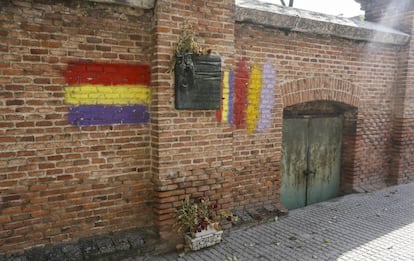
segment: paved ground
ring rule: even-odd
[[[225,235],[223,241],[217,245],[204,250],[188,253],[182,257],[175,253],[155,257],[151,256],[127,259],[124,261],[143,260],[157,260],[161,261],[178,260],[220,260],[224,261],[277,260],[289,261],[294,260],[340,260],[344,261],[355,260],[359,261],[372,260],[395,260],[414,261],[414,183],[387,188],[371,193],[349,195],[301,209],[290,211],[289,216],[278,221],[268,223],[249,228],[232,230]]]

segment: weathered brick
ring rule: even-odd
[[[0,249],[10,253],[22,246],[28,247],[63,240],[75,241],[83,236],[156,224],[163,239],[177,237],[171,230],[174,220],[174,211],[186,194],[196,197],[207,196],[227,209],[278,203],[281,183],[281,154],[283,113],[289,112],[291,105],[323,100],[353,106],[345,115],[341,186],[352,189],[356,186],[382,183],[388,178],[396,182],[406,182],[413,178],[414,142],[412,138],[414,126],[412,105],[394,110],[394,106],[411,103],[410,78],[404,74],[410,47],[376,44],[369,54],[370,43],[285,31],[234,20],[234,1],[160,1],[155,14],[137,8],[130,14],[119,16],[128,9],[116,5],[95,7],[84,3],[77,6],[55,3],[44,5],[27,0],[6,1],[0,12],[3,27],[0,32],[5,41],[1,46],[0,79],[5,88],[0,94],[0,173],[0,187],[8,191],[2,199],[13,205],[4,209],[0,217],[0,222],[12,230],[0,235]],[[269,105],[269,127],[261,132],[247,134],[246,110],[247,97],[253,89],[240,88],[234,108],[234,126],[216,120],[216,111],[175,110],[173,105],[174,89],[174,75],[169,72],[173,58],[173,49],[185,24],[184,20],[192,25],[201,48],[211,48],[213,53],[221,55],[223,71],[232,69],[237,77],[238,61],[245,60],[248,71],[254,64],[261,66],[269,60],[277,73],[274,84],[274,103]],[[151,124],[73,126],[68,123],[69,104],[65,104],[65,89],[69,84],[63,74],[70,63],[92,64],[81,73],[100,73],[103,67],[91,65],[103,61],[112,63],[151,64]],[[323,113],[324,106],[315,104],[306,108]],[[33,233],[22,238],[17,234],[34,227]],[[97,21],[95,15],[79,17],[79,13],[102,14]],[[368,15],[374,20],[381,11]],[[28,212],[35,221],[29,223]],[[301,106],[291,109],[297,112]],[[390,168],[394,174],[389,177]]]

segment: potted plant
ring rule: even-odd
[[[184,233],[186,245],[192,250],[198,250],[205,247],[211,246],[220,242],[221,241],[223,232],[220,225],[220,220],[223,216],[223,212],[218,210],[217,204],[211,204],[208,199],[204,198],[203,197],[192,201],[187,195],[182,204],[181,208],[177,210],[177,221],[175,225],[178,231],[183,231]]]

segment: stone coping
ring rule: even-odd
[[[335,16],[304,10],[289,7],[285,7],[270,3],[253,0],[236,0],[236,22],[256,24],[289,31],[325,35],[329,35],[348,39],[383,43],[387,44],[402,45],[406,44],[410,39],[409,35],[397,30],[375,23],[348,18]],[[88,0],[88,1],[130,6],[139,8],[150,9],[154,8],[155,0]]]
[[[276,5],[271,3],[267,3],[256,0],[236,0],[236,21],[242,23],[251,23],[289,31],[325,35],[329,35],[348,39],[399,45],[404,45],[409,41],[410,37],[409,35],[400,31],[375,23],[364,21],[357,19],[334,16],[310,11]]]
[[[89,0],[87,1],[96,2],[107,3],[112,4],[123,5],[141,8],[146,9],[150,9],[154,8],[155,2],[155,0]]]

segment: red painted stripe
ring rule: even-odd
[[[237,65],[235,73],[235,83],[234,87],[235,95],[233,116],[234,124],[238,129],[246,127],[245,120],[246,122],[246,111],[247,101],[249,74],[249,70],[247,65],[245,61],[240,61]]]
[[[221,123],[222,119],[222,109],[218,109],[220,110],[216,110],[216,121],[219,123]]]
[[[142,64],[121,64],[99,63],[73,63],[69,64],[64,74],[66,81],[69,85],[90,84],[114,85],[125,84],[138,84],[150,86],[150,66]]]

